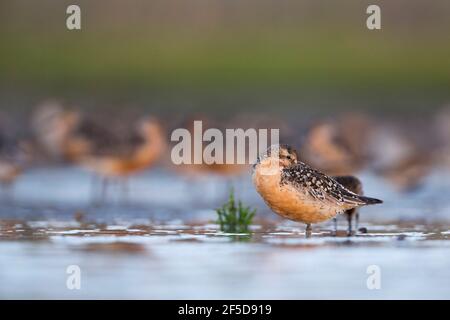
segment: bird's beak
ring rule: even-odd
[[[253,170],[259,163],[260,165],[260,160],[261,162],[259,155],[256,160],[256,161],[252,166]]]

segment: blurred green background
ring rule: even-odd
[[[237,110],[273,111],[282,110],[288,114],[294,111],[327,112],[331,110],[366,109],[382,112],[427,112],[450,101],[450,0],[423,1],[419,0],[374,1],[204,0],[131,0],[64,1],[50,0],[1,0],[0,5],[0,107],[5,110],[31,109],[37,102],[48,97],[62,98],[86,108],[124,108],[132,106],[162,111],[204,110],[227,113]],[[366,9],[369,4],[378,4],[382,11],[382,30],[372,32],[366,28]],[[82,31],[66,30],[66,9],[69,4],[78,4],[82,11]]]

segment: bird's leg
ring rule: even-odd
[[[91,202],[93,206],[97,206],[98,205],[100,201],[99,200],[100,197],[98,188],[99,186],[99,179],[97,175],[95,174],[92,175],[91,184],[91,191],[90,189],[91,195]]]
[[[348,226],[348,231],[347,235],[350,236],[352,235],[352,214],[347,214]]]
[[[335,237],[337,235],[338,227],[337,221],[337,217],[335,217],[333,218],[334,228],[334,233]]]
[[[114,205],[120,206],[122,203],[122,194],[121,194],[123,187],[122,189],[122,184],[123,180],[119,177],[114,177],[113,179],[112,177],[113,191],[114,189],[113,197],[112,202],[113,200]]]
[[[13,195],[12,184],[10,183],[2,183],[1,186],[3,197],[3,201],[8,204],[12,204],[13,202]]]
[[[128,205],[129,191],[129,182],[127,177],[123,177],[125,178],[120,179],[120,181],[122,189],[122,200],[123,204]]]
[[[3,202],[6,202],[6,185],[4,183],[0,183],[1,198]]]
[[[355,231],[358,232],[359,224],[359,212],[358,209],[355,215],[355,226],[356,224],[355,228]]]
[[[7,186],[7,199],[8,203],[12,205],[13,204],[15,199],[14,195],[15,183],[13,182],[14,183],[9,183]]]
[[[101,180],[101,185],[100,202],[102,204],[104,204],[106,200],[107,195],[107,191],[109,183],[109,179],[106,177],[102,177]]]
[[[310,238],[312,233],[312,227],[310,223],[309,223],[307,224],[306,225],[306,229],[305,236],[306,238]]]

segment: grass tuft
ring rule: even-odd
[[[235,201],[234,192],[232,188],[228,201],[220,208],[216,209],[218,216],[217,222],[220,226],[221,231],[229,233],[249,233],[249,227],[256,213],[256,209],[252,209],[248,207],[243,206],[242,202],[238,201],[237,206]]]

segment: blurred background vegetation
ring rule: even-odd
[[[226,114],[236,111],[280,112],[287,115],[304,112],[315,113],[352,109],[398,113],[406,111],[419,114],[441,107],[450,100],[450,4],[448,0],[345,1],[283,0],[133,0],[64,1],[51,0],[2,0],[0,6],[0,108],[4,110],[28,110],[47,97],[63,98],[85,109],[100,108],[123,110],[130,108],[143,108],[160,113],[202,111]],[[382,30],[372,32],[366,28],[366,9],[369,4],[378,4],[382,10]],[[82,11],[82,31],[66,30],[66,9],[69,4],[79,4]]]

